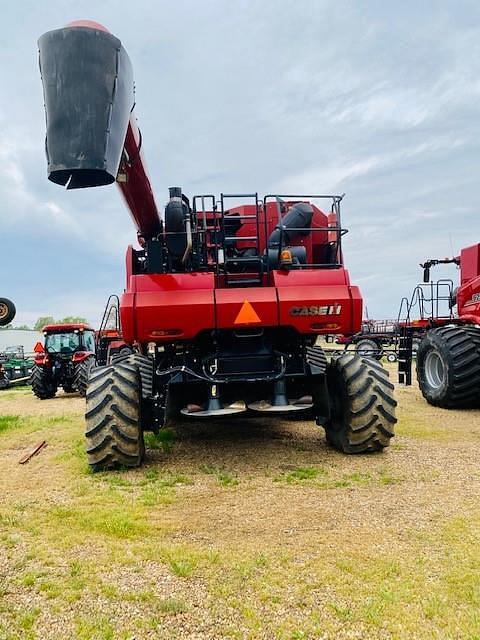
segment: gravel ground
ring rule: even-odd
[[[239,419],[211,424],[181,423],[170,445],[148,450],[144,469],[113,474],[88,475],[82,453],[82,398],[64,395],[42,403],[26,392],[0,396],[0,416],[19,416],[19,423],[0,432],[0,638],[96,638],[105,639],[182,638],[207,640],[221,638],[327,639],[332,638],[476,638],[478,629],[467,631],[478,604],[452,595],[449,569],[465,555],[455,534],[448,538],[451,523],[463,522],[465,542],[480,511],[480,470],[478,466],[480,411],[443,411],[426,405],[415,387],[397,389],[400,420],[394,444],[382,455],[343,456],[326,447],[323,431],[304,421]],[[48,447],[23,467],[17,461],[32,444],[46,438]],[[455,628],[454,605],[467,616],[465,626]],[[438,593],[439,606],[428,611],[422,603]],[[383,593],[391,587],[395,608]]]

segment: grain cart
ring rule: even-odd
[[[16,310],[15,306],[13,302],[6,298],[0,298],[0,327],[10,324],[13,320],[16,314]]]
[[[60,385],[66,393],[76,392],[85,397],[88,376],[90,369],[95,362],[95,335],[93,329],[82,323],[77,324],[58,324],[46,325],[42,330],[45,336],[44,350],[35,356],[35,363],[32,369],[31,382],[33,393],[42,400],[54,397]]]
[[[87,392],[86,431],[88,460],[93,469],[140,465],[144,454],[143,431],[158,431],[178,415],[199,420],[250,413],[263,417],[297,412],[325,428],[328,442],[348,454],[382,450],[394,435],[395,403],[387,372],[374,360],[350,354],[329,361],[316,342],[318,336],[358,332],[362,321],[362,298],[343,265],[340,207],[343,196],[258,194],[199,194],[189,199],[179,187],[171,187],[163,218],[159,215],[142,155],[142,141],[133,112],[135,100],[131,63],[121,41],[95,22],[78,22],[43,35],[39,40],[40,64],[46,106],[48,178],[68,189],[95,187],[117,182],[135,223],[140,248],[128,247],[126,258],[126,289],[119,302],[123,340],[136,349],[134,353],[91,372]]]
[[[410,300],[403,299],[402,306],[406,313],[400,312],[399,317],[403,330],[400,338],[399,359],[399,381],[411,385],[412,344],[415,339],[420,339],[416,361],[417,377],[420,390],[430,404],[445,408],[468,408],[480,405],[480,243],[461,250],[460,255],[452,258],[428,260],[422,266],[424,273],[423,284],[417,286]],[[460,270],[460,285],[455,287],[452,280],[444,279],[434,282],[430,281],[430,269],[437,264],[455,264]],[[411,318],[415,309],[417,317]]]

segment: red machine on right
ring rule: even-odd
[[[410,385],[414,343],[421,338],[416,355],[416,368],[419,387],[424,397],[430,404],[445,408],[471,408],[480,406],[480,243],[461,250],[460,256],[437,260],[429,260],[420,265],[424,271],[423,284],[416,287],[410,300],[403,299],[399,315],[400,338],[399,347],[399,382]],[[452,280],[430,281],[430,270],[434,265],[455,263],[460,271],[460,285],[455,287]],[[417,318],[412,320],[414,312]]]

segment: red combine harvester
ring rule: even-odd
[[[460,256],[437,260],[428,260],[420,266],[424,269],[424,284],[416,287],[410,300],[403,299],[399,316],[400,335],[399,346],[399,382],[411,385],[412,349],[413,340],[420,338],[416,359],[417,379],[422,394],[430,404],[446,408],[469,408],[479,406],[480,396],[480,243],[461,250]],[[453,281],[446,279],[430,282],[430,268],[439,264],[456,264],[460,270],[460,285],[454,288]],[[414,313],[417,317],[412,319]]]
[[[387,372],[375,361],[350,354],[330,361],[316,342],[318,335],[356,333],[361,327],[362,299],[343,265],[340,211],[341,196],[267,195],[261,199],[255,194],[200,194],[189,200],[178,186],[171,189],[163,220],[159,215],[142,157],[141,138],[133,115],[134,91],[131,63],[120,41],[95,22],[78,22],[43,35],[39,40],[40,64],[46,106],[48,179],[69,189],[102,186],[117,181],[137,229],[140,249],[127,248],[126,288],[119,305],[123,338],[136,352],[91,372],[87,394],[86,429],[88,461],[94,469],[140,465],[144,454],[143,430],[158,431],[178,413],[198,419],[249,412],[260,416],[299,412],[325,428],[328,442],[348,454],[384,449],[393,435],[396,404]],[[327,202],[326,213],[319,205]]]
[[[60,385],[66,393],[78,392],[85,397],[90,369],[95,363],[95,332],[87,325],[81,324],[59,324],[47,325],[42,329],[45,339],[43,350],[37,353],[31,375],[31,383],[34,394],[40,399],[48,399],[54,397]]]

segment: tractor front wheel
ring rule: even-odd
[[[332,361],[327,370],[327,382],[330,398],[331,411],[329,420],[325,425],[327,442],[340,451],[351,454],[382,450],[389,445],[391,439],[394,435],[396,401],[393,394],[394,387],[389,381],[387,371],[376,361],[356,355],[348,354]]]
[[[52,376],[51,372],[43,367],[36,365],[32,366],[31,381],[31,385],[34,394],[41,400],[53,398],[56,394],[57,386]]]
[[[84,360],[76,364],[74,374],[73,386],[78,392],[82,397],[85,397],[87,388],[90,371],[94,363],[94,357],[89,357]]]
[[[141,386],[138,368],[127,362],[119,362],[112,365],[99,367],[92,370],[89,378],[86,395],[87,404],[86,413],[86,433],[88,462],[94,471],[104,470],[121,466],[136,467],[141,465],[144,455],[144,442],[141,421]]]
[[[480,402],[480,329],[470,326],[446,326],[428,331],[420,343],[417,354],[417,378],[422,394],[429,404],[445,408],[470,408],[479,406]]]

